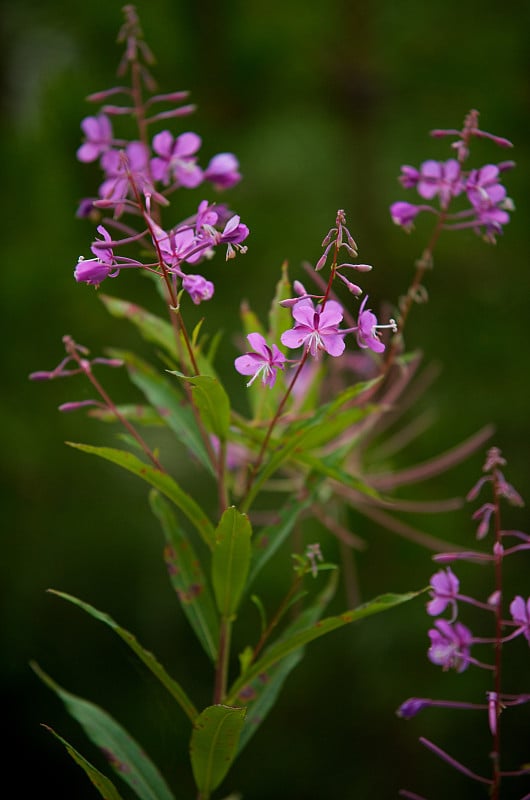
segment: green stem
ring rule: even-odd
[[[218,704],[222,703],[226,695],[226,689],[228,673],[228,665],[230,653],[230,648],[232,621],[224,616],[221,621],[219,640],[219,646],[217,663],[216,668],[213,703]]]
[[[291,586],[270,622],[261,636],[253,651],[251,663],[255,661],[269,637],[285,613],[292,599],[302,584],[303,579],[303,575],[297,575]]]

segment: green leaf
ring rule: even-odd
[[[153,314],[140,306],[133,303],[109,296],[103,294],[99,296],[109,313],[116,318],[128,320],[137,327],[144,339],[159,346],[169,354],[173,360],[179,362],[179,356],[175,342],[175,332],[170,323]]]
[[[214,537],[214,527],[208,518],[193,498],[189,495],[168,475],[143,462],[131,453],[113,448],[93,446],[79,443],[67,442],[68,445],[84,452],[96,455],[120,466],[138,476],[157,489],[177,506],[194,525],[200,535],[209,547],[213,547]]]
[[[241,505],[242,510],[248,510],[265,482],[287,461],[292,458],[303,462],[309,450],[328,443],[350,427],[371,413],[372,407],[345,407],[371,384],[361,383],[349,387],[338,395],[336,399],[324,405],[308,420],[304,419],[292,425],[282,437],[281,444],[271,438],[269,445],[270,456],[265,462],[255,479],[251,488]]]
[[[150,496],[151,507],[161,524],[167,543],[165,558],[168,568],[171,582],[179,598],[183,610],[197,637],[211,660],[215,662],[217,658],[217,648],[219,637],[219,622],[215,605],[208,581],[196,554],[189,539],[179,525],[170,507],[156,491],[151,491]]]
[[[250,552],[251,526],[247,516],[241,513],[234,507],[230,507],[223,514],[215,533],[215,545],[212,558],[212,581],[218,608],[224,619],[230,619],[235,615],[246,583],[250,562]]]
[[[376,498],[380,498],[380,494],[377,490],[365,483],[362,479],[343,469],[335,463],[336,459],[334,455],[323,458],[319,458],[309,454],[305,454],[300,460],[314,472],[322,477],[329,478],[355,490],[369,497]]]
[[[211,474],[215,474],[191,408],[183,403],[183,397],[175,387],[171,385],[165,372],[158,371],[137,356],[128,352],[113,349],[109,351],[112,357],[119,358],[125,362],[131,381],[143,392],[146,398],[158,412],[163,422],[171,429],[178,439],[198,460]]]
[[[131,788],[140,800],[174,800],[174,796],[157,768],[138,744],[106,711],[86,700],[70,693],[61,687],[37,666],[33,664],[33,668],[37,674],[63,701],[68,711],[80,724],[91,741],[100,748],[114,770]]]
[[[120,626],[108,615],[76,597],[60,591],[50,589],[49,592],[79,607],[95,619],[105,624],[115,632],[141,660],[178,703],[192,723],[197,716],[198,711],[178,682],[171,678],[164,668],[152,653],[144,649],[130,632]]]
[[[230,401],[222,385],[216,378],[206,375],[187,377],[175,371],[170,374],[175,374],[191,383],[193,398],[205,427],[222,441],[226,441],[230,423]]]
[[[200,715],[194,724],[190,745],[190,753],[193,772],[197,787],[204,797],[209,797],[210,792],[219,785],[227,773],[237,753],[238,743],[246,712],[244,708],[215,705],[206,708]]]
[[[74,747],[48,726],[42,726],[51,733],[57,740],[61,742],[71,757],[85,772],[104,800],[122,800],[121,796],[111,780],[103,774],[78,752]]]
[[[282,659],[306,644],[336,629],[389,609],[414,598],[422,592],[411,592],[404,594],[388,594],[382,595],[362,605],[355,609],[349,610],[339,615],[327,618],[294,635],[271,646],[248,670],[246,674],[237,680],[230,689],[226,702],[233,703],[247,684],[259,675],[266,672]]]
[[[116,318],[129,320],[138,329],[144,339],[162,348],[170,358],[173,364],[178,363],[187,374],[197,371],[192,367],[184,335],[180,332],[177,339],[174,327],[170,323],[136,304],[105,295],[100,295],[100,298],[109,312]],[[215,376],[215,371],[209,360],[198,349],[194,351],[194,357],[201,374]]]
[[[255,679],[245,686],[239,697],[240,702],[248,702],[246,722],[240,738],[239,753],[243,749],[264,720],[274,705],[286,679],[303,657],[305,651],[305,647],[299,647],[273,666],[268,672],[259,674]],[[338,579],[337,573],[333,573],[322,592],[318,594],[313,604],[302,612],[298,618],[285,630],[279,641],[288,639],[300,631],[313,624],[319,619],[334,595]]]

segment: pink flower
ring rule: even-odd
[[[213,157],[210,161],[204,173],[204,178],[213,184],[214,188],[221,190],[230,188],[236,184],[241,180],[241,175],[239,172],[239,163],[236,157],[230,153],[220,153]]]
[[[489,164],[479,169],[472,170],[469,174],[466,183],[465,189],[469,200],[473,206],[480,208],[485,201],[497,205],[505,199],[506,195],[506,189],[499,181],[500,171],[498,166]]]
[[[390,208],[390,212],[392,220],[398,226],[403,227],[406,231],[410,231],[413,227],[413,223],[417,215],[423,210],[425,210],[425,206],[416,205],[403,201],[399,201],[392,204]]]
[[[454,159],[450,159],[444,163],[433,160],[427,160],[421,164],[419,176],[416,187],[419,195],[425,199],[431,199],[438,194],[442,208],[447,208],[452,198],[459,195],[463,189],[463,183],[461,177],[460,163]]]
[[[516,596],[510,605],[510,612],[514,621],[520,628],[520,632],[522,632],[530,645],[530,596],[525,603],[525,601],[522,596]]]
[[[169,131],[164,131],[154,136],[152,144],[153,149],[157,156],[151,160],[151,168],[154,179],[168,185],[171,179],[176,180],[178,184],[188,188],[193,188],[199,185],[203,180],[203,172],[197,164],[194,155],[201,146],[201,139],[196,133],[186,132],[175,138]]]
[[[252,375],[246,386],[250,386],[259,375],[261,375],[262,383],[272,388],[275,382],[278,369],[284,369],[285,357],[274,343],[270,348],[261,334],[256,332],[248,335],[247,339],[255,352],[245,354],[235,359],[235,367],[238,372],[243,375]]]
[[[191,254],[195,252],[197,244],[193,228],[185,227],[167,232],[155,223],[151,221],[151,232],[153,238],[165,264],[172,269],[176,268],[178,273],[179,265],[188,258]]]
[[[185,290],[190,296],[194,304],[198,305],[202,302],[211,299],[214,293],[214,287],[213,283],[207,280],[201,275],[188,274],[183,277],[182,281],[182,285]]]
[[[431,600],[427,605],[427,613],[432,616],[436,616],[444,612],[447,606],[451,605],[456,613],[456,600],[459,588],[459,581],[450,568],[446,568],[445,570],[441,570],[433,575],[430,580],[431,594]]]
[[[291,311],[296,322],[295,327],[284,332],[281,337],[282,343],[292,349],[305,345],[305,351],[309,351],[313,358],[318,358],[322,351],[326,351],[330,356],[337,357],[343,354],[345,348],[344,333],[337,328],[343,317],[343,310],[340,304],[333,300],[329,300],[324,307],[315,309],[310,298],[304,298],[294,305]]]
[[[226,260],[234,258],[237,250],[243,254],[247,252],[247,247],[241,244],[249,235],[249,229],[245,224],[241,223],[239,215],[233,215],[227,222],[222,232],[219,237],[218,242],[227,244]]]
[[[85,163],[95,161],[98,157],[111,148],[113,141],[113,135],[111,123],[107,116],[103,114],[99,114],[98,116],[85,118],[82,122],[81,126],[86,138],[85,142],[78,148],[77,153],[78,160]]]
[[[428,633],[431,643],[428,653],[428,658],[433,664],[441,666],[445,670],[453,668],[458,672],[462,672],[468,667],[470,660],[470,649],[472,642],[472,633],[467,627],[460,623],[452,624],[445,620],[437,620],[434,627]]]
[[[98,233],[104,238],[100,240],[98,238],[90,248],[96,257],[92,259],[85,259],[80,257],[74,272],[74,277],[77,282],[84,282],[88,285],[98,286],[102,281],[108,277],[116,277],[119,273],[119,269],[115,259],[112,247],[110,243],[112,240],[110,234],[101,224],[97,229]]]
[[[142,266],[141,262],[127,257],[115,256],[113,249],[113,244],[111,236],[104,226],[100,225],[96,230],[104,238],[95,240],[91,247],[92,252],[97,258],[89,259],[79,258],[74,274],[75,280],[79,282],[84,282],[88,285],[98,286],[107,277],[115,277],[119,274],[120,268],[136,268]]]
[[[123,209],[123,202],[128,196],[132,180],[140,191],[151,188],[148,173],[148,152],[141,141],[132,141],[126,146],[125,151],[109,150],[104,153],[101,160],[101,166],[105,173],[105,179],[99,188],[99,197],[103,200],[108,200],[116,204],[116,213],[119,215]]]
[[[356,331],[357,342],[360,348],[364,349],[368,348],[377,353],[382,353],[385,349],[385,345],[380,341],[378,332],[379,330],[389,328],[396,332],[397,328],[395,321],[391,319],[389,324],[385,325],[379,324],[376,315],[370,310],[364,308],[369,296],[365,296],[360,307],[357,327],[352,330]]]
[[[99,259],[85,259],[80,257],[74,271],[74,277],[77,282],[84,282],[88,285],[99,286],[102,281],[109,277],[116,277],[119,271],[114,265],[100,261]]]

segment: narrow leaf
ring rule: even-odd
[[[68,742],[47,725],[42,726],[51,733],[57,740],[61,742],[71,757],[85,772],[104,800],[122,800],[121,796],[111,780],[102,773],[87,760]]]
[[[75,597],[63,592],[50,589],[49,592],[79,607],[95,619],[102,622],[114,631],[130,648],[148,668],[179,704],[192,723],[197,716],[198,711],[178,682],[171,678],[164,668],[152,653],[144,649],[130,632],[120,626],[107,614],[98,610],[89,604]]]
[[[228,704],[234,702],[245,685],[288,655],[302,646],[340,627],[392,608],[417,596],[420,592],[411,592],[404,594],[388,594],[382,595],[356,608],[345,612],[337,616],[329,617],[290,637],[277,643],[269,648],[260,659],[251,666],[245,675],[238,679],[231,688],[227,700]]]
[[[219,623],[216,608],[207,578],[189,539],[179,525],[170,507],[156,491],[151,491],[150,496],[151,507],[161,524],[166,540],[165,558],[168,568],[171,582],[179,598],[183,610],[197,637],[211,660],[215,662],[217,658],[217,646],[219,638]]]
[[[234,507],[230,507],[223,514],[215,533],[215,545],[212,558],[212,581],[218,608],[224,619],[230,619],[235,615],[246,583],[250,562],[250,552],[251,526],[247,516],[241,513]]]
[[[237,753],[238,743],[246,712],[243,708],[214,705],[206,708],[200,715],[194,724],[190,745],[190,754],[194,777],[199,790],[206,798],[221,783],[228,771]]]
[[[171,429],[178,439],[186,448],[210,473],[215,474],[191,408],[183,403],[183,398],[175,386],[171,385],[165,372],[159,372],[150,365],[132,353],[113,349],[109,352],[113,357],[121,359],[125,362],[131,381],[143,392],[146,398],[157,411],[165,424]]]
[[[367,384],[363,383],[352,386],[340,393],[336,399],[322,406],[313,416],[310,420],[302,420],[292,425],[282,438],[279,447],[276,441],[271,439],[269,446],[270,455],[256,477],[250,490],[241,506],[244,511],[248,510],[265,482],[286,462],[291,459],[303,460],[308,454],[308,450],[327,443],[345,430],[361,420],[371,412],[371,407],[362,407],[344,408],[349,404],[366,388]]]
[[[144,339],[162,348],[173,364],[178,363],[187,374],[192,371],[189,355],[185,339],[181,331],[177,339],[175,331],[170,323],[136,304],[105,295],[100,295],[100,298],[109,312],[116,318],[128,320],[138,329]],[[215,376],[215,371],[207,358],[198,349],[194,351],[195,360],[202,375]]]
[[[175,340],[175,333],[170,323],[153,314],[140,306],[133,303],[102,294],[100,298],[111,315],[120,319],[126,319],[135,325],[146,340],[163,348],[174,360],[179,361]]]
[[[205,427],[222,441],[226,441],[230,423],[230,404],[228,396],[220,382],[216,378],[206,375],[202,375],[191,377],[187,377],[175,372],[171,372],[191,382],[193,398]]]
[[[141,478],[158,490],[175,504],[195,526],[200,535],[209,547],[213,547],[214,535],[214,527],[208,518],[193,498],[189,495],[167,474],[160,471],[145,463],[129,452],[107,447],[96,447],[80,443],[66,442],[71,446],[84,452],[96,455],[120,466]]]
[[[34,663],[33,668],[37,674],[63,701],[68,711],[80,724],[91,741],[100,748],[114,770],[131,788],[140,800],[174,800],[174,796],[157,768],[138,744],[107,712],[94,704],[63,689]]]

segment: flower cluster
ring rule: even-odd
[[[369,349],[378,354],[384,352],[386,346],[381,339],[381,331],[389,328],[396,332],[396,324],[393,319],[387,324],[380,324],[375,314],[366,307],[368,296],[364,297],[360,305],[356,324],[343,329],[339,325],[348,314],[334,294],[331,299],[332,283],[338,277],[354,297],[362,296],[362,289],[344,276],[343,270],[354,270],[362,273],[372,270],[368,264],[338,263],[338,256],[341,248],[345,248],[350,256],[357,257],[357,246],[346,224],[344,211],[338,210],[336,224],[328,233],[322,243],[324,252],[314,268],[317,273],[323,269],[331,252],[332,260],[330,275],[325,292],[321,294],[310,294],[298,279],[293,282],[294,297],[281,300],[279,305],[291,309],[295,325],[281,334],[281,344],[290,349],[303,348],[301,359],[294,363],[303,364],[309,355],[317,360],[325,353],[335,358],[342,356],[345,350],[344,336],[354,332],[359,348]],[[235,359],[236,370],[242,374],[254,376],[248,385],[252,383],[258,374],[262,374],[262,382],[272,387],[275,381],[277,370],[285,367],[286,358],[274,343],[271,349],[260,334],[255,333],[247,337],[255,351]]]
[[[425,211],[436,215],[442,227],[450,230],[470,228],[490,242],[495,242],[495,236],[502,233],[504,227],[510,220],[510,212],[514,207],[502,182],[503,173],[515,166],[511,160],[495,164],[487,164],[477,169],[466,170],[463,165],[469,154],[469,142],[472,137],[487,137],[502,147],[512,147],[511,143],[506,139],[485,133],[478,128],[478,112],[472,111],[466,118],[462,131],[438,130],[431,132],[435,137],[457,136],[457,141],[452,144],[458,156],[444,161],[428,160],[422,163],[418,169],[408,165],[401,168],[400,182],[405,189],[415,188],[421,199],[431,201],[437,199],[438,207],[428,203],[415,204],[399,201],[392,204],[390,211],[393,222],[410,232],[418,214]],[[451,211],[454,199],[461,196],[465,198],[467,207],[458,211]]]
[[[522,506],[523,502],[519,494],[506,480],[501,470],[506,463],[497,447],[489,449],[483,469],[484,475],[468,494],[467,499],[475,501],[484,485],[490,484],[492,489],[492,501],[485,503],[472,517],[479,520],[477,539],[482,541],[494,527],[492,554],[470,551],[435,555],[433,560],[443,564],[464,560],[492,563],[495,573],[495,587],[485,602],[460,593],[460,582],[449,566],[434,573],[430,581],[430,599],[427,604],[428,615],[437,617],[450,608],[450,619],[437,619],[429,632],[430,646],[427,654],[430,661],[444,670],[453,669],[460,674],[471,665],[490,671],[494,678],[494,688],[488,694],[488,703],[481,704],[410,697],[398,710],[398,716],[409,719],[425,708],[434,706],[456,708],[481,708],[487,710],[490,730],[494,741],[493,751],[499,755],[499,733],[498,720],[504,708],[530,701],[530,695],[505,694],[500,685],[500,653],[503,645],[521,636],[530,643],[530,599],[517,594],[509,603],[509,617],[505,616],[502,604],[502,563],[504,558],[530,549],[530,536],[522,532],[502,529],[500,507],[502,499],[513,505]],[[474,636],[470,629],[458,620],[459,603],[471,605],[494,615],[495,636],[488,638]],[[471,656],[471,648],[476,645],[493,645],[495,656],[491,663],[484,663]],[[423,743],[457,769],[469,775],[469,770],[427,739],[422,739]],[[477,776],[479,780],[492,786],[498,785],[501,775],[506,775],[501,770],[495,757],[493,779]],[[407,792],[401,792],[404,797],[413,797]],[[519,775],[530,771],[525,768]],[[505,545],[515,539],[515,544]]]
[[[232,153],[224,152],[213,156],[205,168],[200,167],[198,156],[202,143],[199,135],[189,130],[176,135],[165,129],[151,136],[149,130],[153,124],[189,115],[195,108],[191,105],[181,105],[189,93],[152,94],[153,81],[144,64],[140,70],[136,59],[131,66],[132,75],[131,88],[121,86],[93,94],[87,99],[104,105],[96,115],[85,118],[81,124],[85,139],[77,151],[77,159],[84,163],[98,162],[103,178],[96,197],[82,199],[77,215],[100,218],[102,212],[113,212],[97,229],[100,236],[91,246],[93,258],[80,257],[74,272],[76,281],[97,287],[108,277],[116,277],[122,268],[142,268],[159,274],[165,279],[173,306],[178,307],[178,293],[182,288],[196,305],[213,297],[214,284],[202,275],[184,270],[183,264],[195,264],[212,257],[217,246],[225,244],[227,260],[246,251],[245,241],[249,234],[247,226],[224,205],[214,205],[205,199],[201,201],[195,214],[170,228],[162,227],[161,211],[168,206],[170,195],[178,189],[194,189],[206,183],[218,191],[231,188],[241,180],[238,160]],[[138,123],[138,138],[131,140],[115,137],[112,118],[133,115]],[[115,254],[115,249],[137,243],[152,254],[152,259],[145,262]],[[135,39],[137,47],[143,43],[134,15],[126,21],[124,38]],[[125,97],[124,105],[108,104],[117,96]],[[169,110],[156,111],[160,103],[173,105]],[[148,99],[141,98],[144,86],[150,91]],[[109,226],[118,232],[118,239],[111,236]],[[136,224],[139,218],[142,224],[139,230]]]
[[[121,214],[127,197],[134,199],[134,186],[145,194],[164,199],[179,187],[195,188],[207,181],[218,190],[230,188],[241,180],[238,159],[231,153],[223,153],[215,155],[204,170],[199,166],[197,153],[202,145],[201,137],[193,132],[185,132],[175,137],[168,129],[154,135],[150,144],[138,140],[128,141],[115,138],[109,114],[123,113],[123,107],[107,108],[107,112],[85,118],[80,125],[86,138],[76,153],[79,161],[88,163],[98,160],[104,177],[98,191],[98,198],[93,200],[96,205],[98,200],[114,204]],[[166,101],[187,93],[176,93],[152,98],[152,101]],[[189,106],[184,109],[177,109],[181,115],[192,113],[193,107]],[[154,122],[161,118],[159,114],[148,121]],[[87,207],[85,200],[83,206],[85,216]],[[105,93],[99,93],[96,97],[104,97]]]

